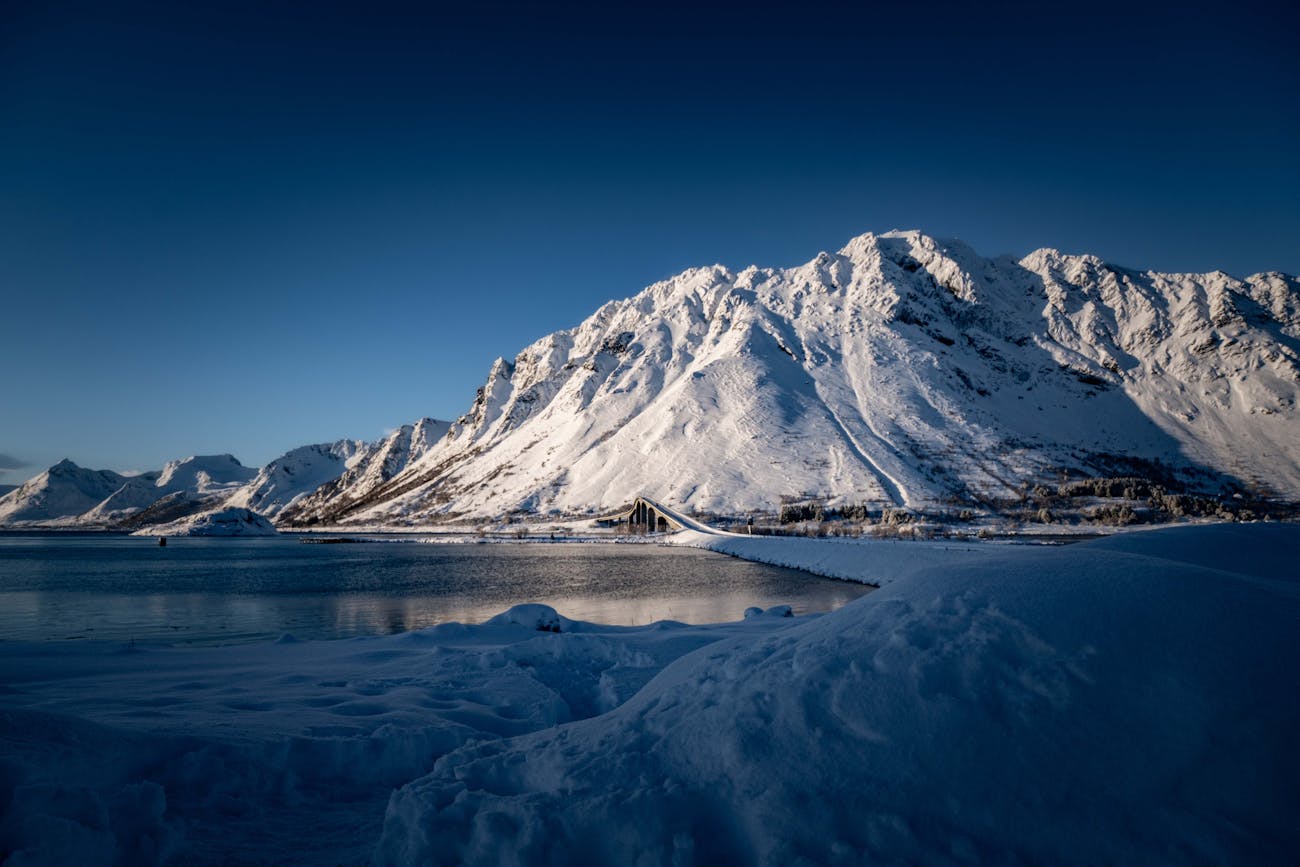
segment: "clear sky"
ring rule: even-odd
[[[864,232],[906,227],[965,240],[987,255],[1052,246],[1154,270],[1300,271],[1300,30],[1295,3],[992,3],[792,3],[782,7],[719,3],[107,3],[0,3],[0,482],[18,482],[64,456],[90,467],[140,471],[189,454],[230,452],[253,466],[302,443],[372,437],[424,415],[453,419],[467,409],[492,360],[586,317],[602,303],[697,264],[793,266]]]

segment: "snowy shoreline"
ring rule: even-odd
[[[1201,861],[1286,863],[1300,855],[1297,723],[1300,719],[1300,579],[1294,566],[1300,526],[1216,525],[1133,533],[1061,547],[747,537],[685,532],[675,542],[885,586],[830,614],[790,617],[779,607],[726,624],[619,627],[572,621],[545,606],[521,605],[481,625],[450,624],[379,638],[195,648],[0,641],[0,850],[25,863],[527,864],[560,862],[678,864]]]
[[[699,548],[765,564],[797,569],[821,577],[857,582],[880,587],[920,570],[951,563],[953,556],[979,558],[1006,555],[1010,546],[984,542],[934,542],[863,539],[849,540],[705,533],[694,530],[683,530],[671,537],[670,544]]]

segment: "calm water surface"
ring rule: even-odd
[[[790,604],[797,613],[832,610],[860,596],[870,588],[692,549],[621,544],[422,544],[411,542],[367,542],[352,544],[304,544],[301,538],[173,539],[163,548],[154,539],[103,535],[0,534],[0,639],[106,639],[191,644],[235,643],[275,638],[287,633],[306,640],[401,632],[449,621],[480,622],[520,602],[544,602],[572,619],[636,625],[666,619],[692,623],[738,620],[746,607]]]

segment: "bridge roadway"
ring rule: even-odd
[[[644,528],[648,532],[688,529],[711,535],[723,535],[719,531],[677,511],[646,497],[638,496],[627,510],[596,518],[596,522],[614,525],[625,522],[634,528]]]

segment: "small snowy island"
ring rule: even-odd
[[[1300,855],[1300,744],[1300,579],[1295,566],[1300,526],[1258,524],[1198,526],[1134,533],[1062,547],[953,546],[765,540],[767,555],[788,562],[815,557],[891,564],[892,582],[830,614],[793,617],[779,607],[717,625],[608,626],[572,620],[545,606],[526,604],[479,625],[450,624],[381,638],[189,648],[81,642],[1,642],[0,851],[25,864],[439,864],[1294,863]]]
[[[272,523],[261,515],[246,508],[228,507],[188,516],[168,523],[152,525],[136,531],[131,535],[142,536],[217,536],[221,537],[266,536],[278,535],[278,531]]]

